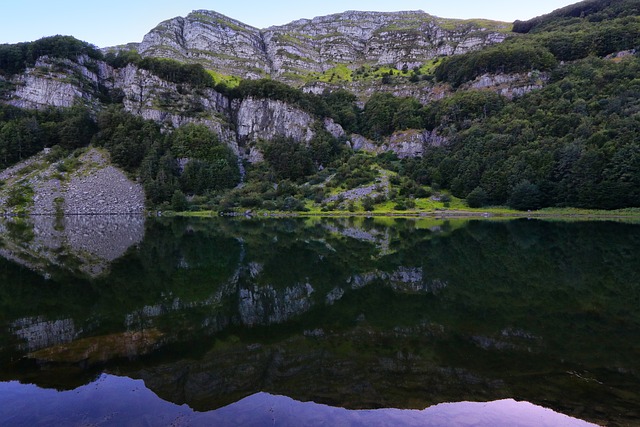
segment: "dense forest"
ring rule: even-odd
[[[504,43],[439,61],[430,73],[434,84],[453,87],[452,95],[422,106],[416,99],[377,92],[362,105],[353,93],[337,88],[318,96],[270,79],[241,81],[237,86],[224,85],[199,64],[182,64],[168,59],[143,58],[134,52],[103,53],[92,45],[62,35],[0,48],[0,95],[10,87],[7,78],[32,66],[41,54],[71,59],[83,54],[118,68],[133,64],[171,82],[195,88],[210,87],[232,99],[257,98],[276,99],[296,106],[320,120],[329,116],[349,133],[362,135],[379,144],[395,132],[408,129],[426,129],[447,137],[449,144],[428,148],[422,158],[399,159],[389,152],[378,156],[348,150],[345,139],[335,139],[319,125],[309,145],[282,138],[258,142],[265,161],[249,167],[242,186],[237,156],[214,133],[203,126],[189,125],[166,134],[158,125],[126,113],[118,97],[105,92],[105,108],[97,114],[80,105],[67,110],[26,111],[6,106],[0,106],[0,168],[5,168],[49,146],[61,155],[91,143],[108,149],[115,163],[143,182],[150,206],[181,208],[228,208],[303,209],[310,203],[322,203],[324,208],[356,208],[348,204],[325,204],[329,194],[374,182],[382,169],[389,172],[394,189],[386,196],[404,207],[414,205],[413,200],[445,189],[453,196],[466,199],[469,207],[504,205],[523,210],[566,206],[603,209],[640,207],[640,61],[640,12],[636,1],[597,0],[579,3],[527,22],[516,21],[513,32]],[[534,82],[548,75],[544,88],[510,100],[491,91],[468,89],[467,83],[486,73],[527,73]],[[384,201],[364,199],[359,202],[364,210]],[[409,85],[422,79],[408,79]]]

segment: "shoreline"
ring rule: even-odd
[[[529,212],[502,212],[480,211],[452,210],[424,211],[390,212],[348,212],[342,211],[320,212],[294,212],[272,211],[248,211],[243,212],[237,211],[220,212],[214,211],[163,212],[161,216],[196,217],[211,217],[215,216],[230,217],[273,218],[310,218],[314,217],[319,218],[325,217],[330,218],[352,217],[365,218],[423,218],[446,219],[550,219],[619,220],[636,220],[640,222],[640,212],[610,212],[604,211],[594,212],[590,211],[558,212],[533,211]]]
[[[282,211],[255,211],[251,210],[241,211],[184,211],[180,212],[170,211],[150,210],[143,212],[119,213],[74,213],[62,215],[62,217],[101,216],[188,217],[199,218],[222,217],[272,218],[407,218],[458,219],[571,219],[594,220],[636,220],[640,223],[640,210],[631,212],[578,210],[566,212],[544,211],[519,212],[515,211],[472,211],[451,209],[451,210],[419,211],[350,212],[346,211],[311,212],[295,211],[290,212]],[[58,217],[60,215],[46,214],[33,214],[22,212],[20,213],[0,213],[0,217],[5,219],[50,216]]]

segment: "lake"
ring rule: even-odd
[[[103,217],[39,217],[0,220],[0,426],[71,425],[316,425],[527,426],[640,425],[640,225],[632,223],[506,220],[351,218],[208,218],[199,219],[111,216]]]

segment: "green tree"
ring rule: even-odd
[[[380,139],[381,137],[390,135],[395,131],[413,128],[423,128],[422,108],[418,101],[413,98],[400,98],[387,93],[376,93],[368,100],[360,117],[360,132],[364,135],[373,139]]]
[[[221,143],[216,133],[204,125],[189,124],[177,129],[166,137],[172,153],[176,158],[187,159],[187,163],[180,179],[182,190],[187,193],[194,194],[203,194],[211,190],[220,190],[233,187],[240,182],[240,172],[238,166],[237,158],[230,148]]]
[[[303,144],[287,138],[278,137],[271,141],[263,142],[261,146],[264,153],[264,157],[270,167],[278,180],[291,180],[296,181],[301,180],[314,172],[314,167],[310,150]]]
[[[185,194],[179,190],[175,190],[172,195],[171,200],[171,207],[173,211],[180,212],[187,210],[188,204]]]
[[[541,206],[541,195],[537,185],[525,180],[517,184],[513,189],[507,205],[518,210],[538,210]]]
[[[474,208],[479,208],[485,206],[488,202],[489,197],[486,191],[481,187],[477,187],[468,194],[466,199],[469,207]]]

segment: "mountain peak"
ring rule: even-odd
[[[260,29],[244,23],[240,21],[215,11],[202,9],[198,9],[200,10],[195,10],[188,14],[186,18],[188,20],[200,20],[206,23],[218,24],[221,25],[242,27],[248,30],[254,30],[256,31]]]
[[[214,11],[196,10],[187,16],[164,21],[145,36],[138,50],[141,55],[170,58],[185,62],[198,63],[216,72],[248,78],[272,77],[291,83],[301,82],[315,73],[321,73],[337,66],[346,66],[353,69],[362,66],[390,65],[396,67],[420,65],[437,57],[462,53],[505,40],[508,24],[484,20],[482,24],[468,21],[439,19],[421,10],[393,12],[348,11],[330,15],[297,20],[290,23],[261,30]],[[488,29],[486,22],[493,22]]]

